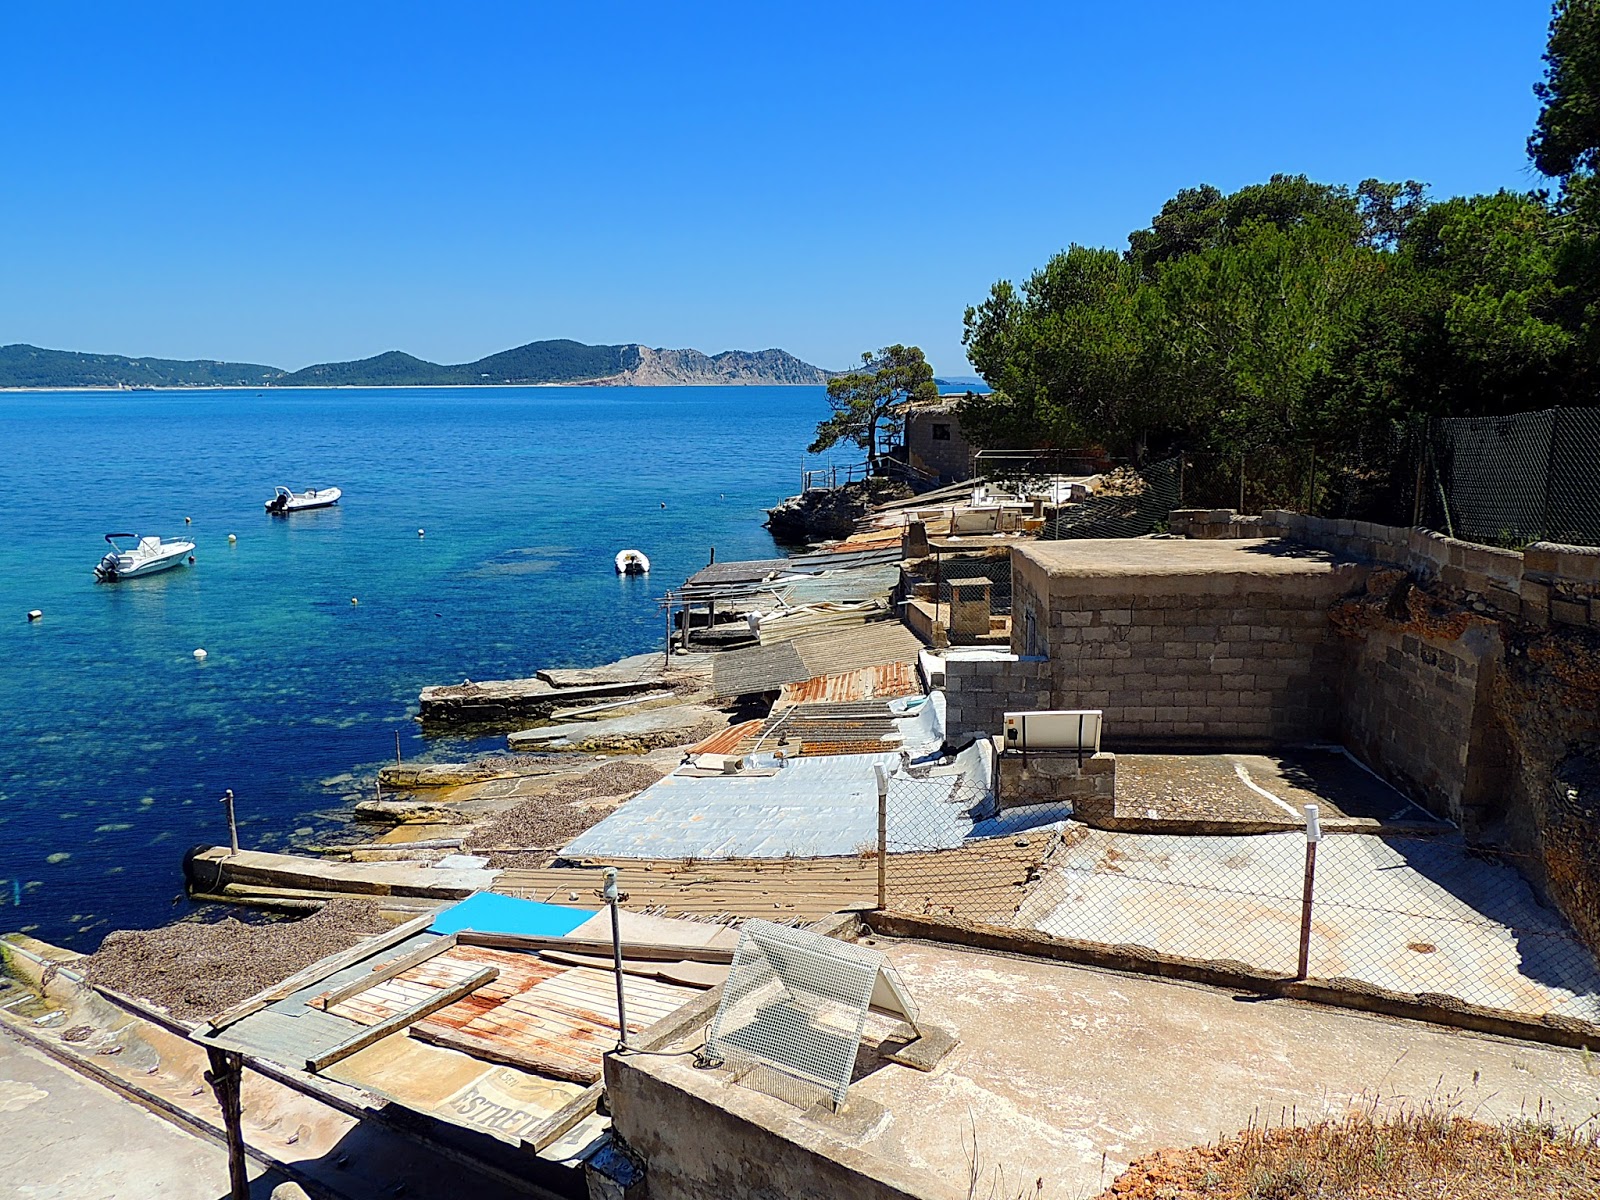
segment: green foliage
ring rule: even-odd
[[[894,344],[879,351],[876,357],[869,353],[862,354],[862,369],[832,378],[827,385],[828,401],[833,414],[819,424],[809,453],[820,453],[845,440],[865,449],[870,460],[877,460],[880,433],[892,439],[903,426],[903,406],[909,401],[937,399],[938,392],[933,373],[920,348]]]
[[[1536,167],[1545,175],[1564,178],[1578,174],[1593,174],[1600,163],[1600,0],[1557,0],[1553,7],[1547,51],[1545,79],[1533,88],[1543,105],[1535,129],[1528,143],[1528,152]]]
[[[996,447],[1098,446],[1140,462],[1178,447],[1234,461],[1270,445],[1332,458],[1363,441],[1394,441],[1394,428],[1426,415],[1485,415],[1592,400],[1600,309],[1600,240],[1588,233],[1570,201],[1510,192],[1430,203],[1419,184],[1366,180],[1353,191],[1277,175],[1271,181],[1227,195],[1208,187],[1187,189],[1166,203],[1148,228],[1132,233],[1125,254],[1073,245],[1018,286],[1003,280],[966,316],[965,343],[975,367],[997,392],[964,402],[962,425],[980,444]]]

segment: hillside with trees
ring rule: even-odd
[[[1554,9],[1545,80],[1535,90],[1545,103],[1528,150],[1537,169],[1553,178],[1553,188],[1435,199],[1420,182],[1365,180],[1353,188],[1284,174],[1228,194],[1208,185],[1181,190],[1119,250],[1072,244],[1019,284],[1001,280],[966,314],[964,339],[971,362],[995,392],[966,401],[960,419],[969,436],[990,447],[1099,447],[1139,464],[1186,450],[1203,466],[1281,458],[1298,464],[1285,472],[1282,499],[1304,499],[1305,462],[1317,462],[1340,510],[1359,511],[1394,481],[1407,440],[1428,417],[1492,415],[1594,402],[1600,367],[1600,206],[1593,177],[1600,139],[1600,4],[1566,0]]]

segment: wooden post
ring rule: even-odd
[[[394,732],[395,734],[396,758],[397,766],[402,765],[400,732],[397,728]]]
[[[1306,850],[1297,974],[1296,978],[1302,980],[1308,977],[1310,939],[1312,923],[1313,899],[1317,845],[1323,836],[1320,829],[1318,805],[1305,805],[1306,833]]]
[[[242,1130],[242,1104],[241,1095],[243,1055],[213,1047],[207,1047],[210,1069],[204,1074],[205,1081],[211,1086],[221,1110],[228,1153],[231,1200],[249,1200],[250,1191]]]
[[[882,765],[874,765],[876,779],[878,804],[877,809],[878,822],[877,839],[877,910],[882,911],[887,908],[886,881],[888,776]]]

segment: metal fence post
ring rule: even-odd
[[[1313,900],[1317,846],[1323,836],[1320,828],[1318,804],[1307,804],[1304,809],[1305,815],[1306,857],[1302,900],[1297,979],[1303,980],[1308,977],[1309,949],[1312,924]]]
[[[875,765],[874,770],[877,786],[877,907],[880,912],[886,909],[887,800],[888,790],[888,777],[882,765]]]
[[[611,918],[614,968],[618,1011],[618,1039],[616,1052],[627,1052],[627,1025],[625,1012],[624,975],[622,960],[619,906],[620,895],[617,869],[609,867],[605,869],[602,895],[608,904]]]

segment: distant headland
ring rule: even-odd
[[[439,365],[396,350],[361,360],[317,364],[292,372],[266,365],[205,360],[184,361],[44,349],[24,344],[0,346],[0,389],[242,387],[370,387],[531,385],[554,384],[597,386],[741,385],[824,385],[835,373],[804,362],[782,350],[728,351],[709,356],[697,350],[652,348],[640,344],[592,345],[562,339],[537,341],[465,364]]]

